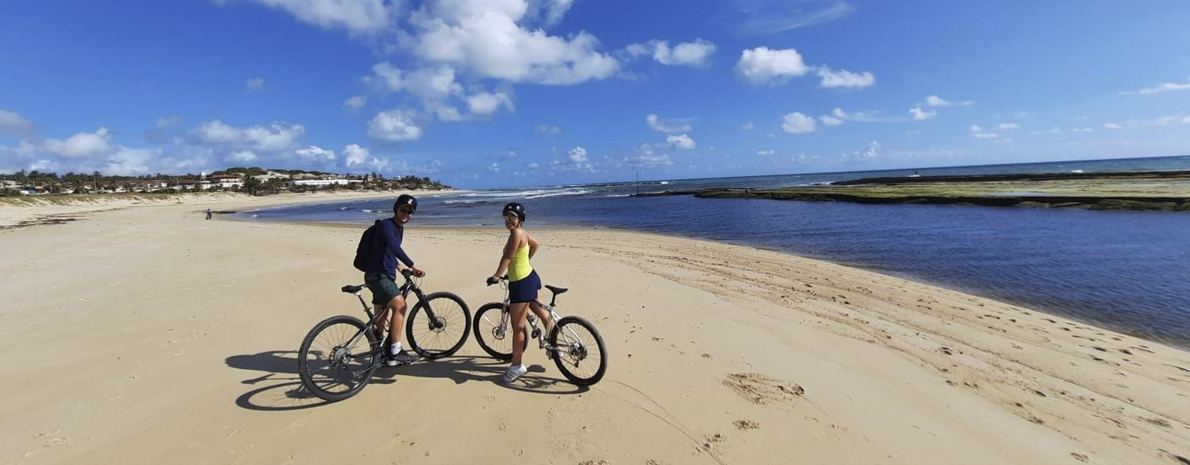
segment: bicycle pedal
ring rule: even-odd
[[[536,339],[540,337],[540,330],[535,328],[532,332],[531,334],[531,338]]]

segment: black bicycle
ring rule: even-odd
[[[544,306],[554,323],[553,330],[547,335],[543,334],[532,311],[528,310],[527,321],[529,326],[525,344],[526,349],[530,338],[537,340],[541,349],[547,350],[547,356],[553,359],[559,369],[568,380],[577,385],[592,385],[600,381],[607,369],[606,351],[604,341],[594,325],[581,317],[573,316],[562,317],[555,312],[557,296],[569,289],[546,285],[552,296],[550,304]],[[474,322],[476,339],[482,349],[492,356],[502,360],[512,359],[513,336],[509,307],[507,275],[498,280],[505,293],[504,302],[494,302],[483,305],[476,312]]]
[[[341,288],[342,292],[356,295],[371,323],[365,323],[356,317],[344,315],[330,317],[317,324],[304,338],[298,353],[299,375],[304,385],[311,393],[327,401],[344,400],[358,393],[369,381],[378,367],[385,363],[385,330],[399,331],[401,328],[387,328],[390,318],[379,318],[386,313],[375,313],[361,295],[365,285],[348,285]],[[447,292],[423,293],[409,269],[402,272],[406,282],[400,288],[401,295],[407,299],[411,292],[417,296],[418,301],[406,314],[406,342],[423,359],[433,359],[452,355],[459,350],[469,335],[471,315],[466,303],[455,294]]]

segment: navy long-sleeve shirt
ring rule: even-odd
[[[401,247],[403,236],[403,226],[397,225],[395,221],[391,219],[379,220],[371,246],[370,259],[366,272],[392,275],[396,276],[397,258],[408,267],[413,267],[414,263]]]

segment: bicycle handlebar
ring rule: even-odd
[[[485,283],[489,286],[499,283],[501,281],[506,281],[508,280],[508,276],[507,274],[498,278],[494,279],[492,278],[494,277],[488,277]]]

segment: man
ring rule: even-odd
[[[364,275],[365,282],[373,296],[372,301],[377,315],[375,325],[383,324],[386,312],[391,312],[391,321],[387,355],[389,359],[387,363],[390,367],[413,362],[418,358],[402,349],[401,337],[407,305],[395,281],[400,269],[398,260],[410,269],[414,276],[424,276],[425,272],[417,267],[401,247],[403,236],[403,225],[411,219],[417,208],[417,201],[412,195],[402,194],[393,205],[394,215],[391,221],[381,221],[377,226],[369,255],[369,262]]]

